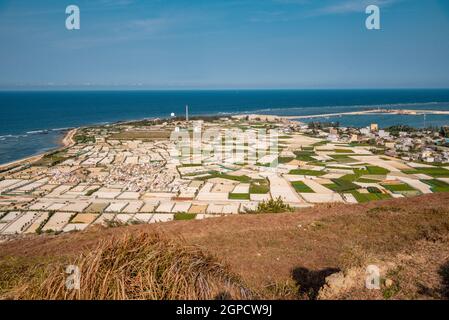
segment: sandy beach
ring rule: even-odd
[[[0,165],[0,170],[4,170],[21,165],[28,163],[32,163],[36,161],[37,161],[50,152],[54,152],[55,151],[64,149],[69,147],[73,145],[75,142],[73,138],[77,131],[77,129],[76,128],[68,131],[60,141],[61,146],[55,149],[50,150],[46,152],[17,160],[15,161]]]

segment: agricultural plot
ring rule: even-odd
[[[69,221],[70,219],[74,214],[75,213],[63,212],[57,212],[52,215],[48,221],[42,229],[42,231],[62,231],[62,230]]]
[[[430,186],[431,186],[432,193],[433,192],[449,192],[449,184],[445,182],[435,179],[431,179],[433,180],[420,180],[424,183]]]
[[[404,173],[411,174],[423,174],[436,178],[440,177],[442,178],[449,177],[449,170],[445,169],[446,168],[432,167],[419,167],[409,170],[403,170]]]
[[[295,190],[299,193],[314,193],[314,191],[308,186],[303,182],[301,181],[294,181],[292,182],[291,183]]]
[[[360,193],[356,191],[351,192],[351,193],[358,202],[361,203],[367,202],[375,200],[380,200],[387,199],[391,198],[391,196],[387,194],[379,193]]]
[[[294,169],[289,172],[289,174],[296,175],[314,176],[321,176],[326,174],[326,172],[325,171],[321,171],[304,169]]]
[[[229,193],[229,199],[234,200],[250,200],[250,194],[248,193]]]
[[[394,193],[396,192],[401,193],[399,192],[416,191],[416,190],[409,185],[405,183],[399,183],[397,184],[381,184],[384,188]]]
[[[259,179],[255,180],[252,180],[250,185],[249,192],[251,194],[264,194],[268,193],[270,189],[268,180],[266,179]]]
[[[334,191],[339,193],[346,192],[358,189],[361,187],[356,184],[355,184],[350,181],[346,180],[339,178],[341,179],[332,179],[333,184],[324,185],[328,188]]]

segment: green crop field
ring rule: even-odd
[[[363,203],[375,200],[389,199],[391,196],[386,194],[378,193],[371,193],[363,194],[356,191],[351,192],[351,193],[359,203]]]
[[[367,166],[367,171],[372,175],[381,175],[388,174],[390,171],[384,168],[376,166]]]
[[[401,184],[396,184],[392,185],[388,184],[382,184],[383,187],[392,192],[412,191],[416,190],[409,185],[404,183]]]
[[[314,193],[314,191],[303,182],[301,181],[295,181],[291,183],[293,187],[294,187],[297,192],[302,193]]]
[[[449,184],[439,180],[433,179],[431,180],[420,180],[423,182],[427,184],[432,187],[431,188],[432,192],[449,192]]]
[[[449,170],[445,169],[446,168],[435,167],[431,167],[429,168],[417,168],[410,170],[405,170],[402,172],[409,174],[425,174],[434,177],[449,177]]]
[[[279,157],[278,159],[278,163],[282,164],[287,163],[295,159],[294,157]]]
[[[269,192],[269,184],[268,180],[264,179],[256,179],[258,180],[253,180],[250,185],[250,189],[249,190],[250,194],[265,194]]]
[[[335,153],[353,153],[353,151],[349,149],[335,149],[335,151],[334,149]]]
[[[176,213],[174,216],[174,220],[191,220],[195,219],[196,215],[197,214],[181,213]]]
[[[356,160],[347,155],[341,154],[335,154],[331,155],[328,155],[332,158],[337,161],[341,163],[345,163],[356,162]]]
[[[208,173],[210,174],[210,175],[206,177],[200,178],[197,179],[202,180],[214,178],[219,178],[231,180],[240,182],[245,183],[249,183],[251,180],[251,178],[245,175],[239,176],[235,176],[223,173],[215,172],[216,171]]]
[[[333,183],[334,184],[324,185],[328,188],[336,192],[345,192],[358,189],[361,187],[347,180],[344,180],[340,178],[341,179],[332,179]]]
[[[305,162],[311,161],[315,161],[315,159],[311,156],[316,156],[316,153],[312,151],[295,151],[294,154],[296,155],[296,159],[302,161],[307,161]]]
[[[294,169],[289,172],[289,174],[296,175],[300,175],[317,176],[321,176],[326,174],[326,172],[322,171],[311,170],[303,169]]]
[[[229,193],[229,199],[236,200],[250,200],[250,194],[244,193]]]

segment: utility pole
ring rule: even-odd
[[[185,108],[186,116],[186,120],[188,123],[189,119],[189,113],[188,115],[189,110],[189,106],[187,104]]]

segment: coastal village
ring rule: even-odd
[[[406,129],[380,130],[375,123],[366,128],[350,128],[327,126],[317,123],[304,123],[276,116],[243,115],[238,116],[184,119],[146,120],[80,128],[69,132],[65,147],[38,157],[2,167],[0,174],[0,236],[12,237],[22,234],[54,233],[80,231],[94,225],[113,226],[126,224],[155,223],[177,220],[214,218],[226,215],[259,213],[262,204],[277,200],[294,209],[306,208],[316,204],[337,202],[356,203],[438,192],[449,192],[449,141],[443,132]],[[191,141],[181,145],[172,139],[173,133],[184,133],[192,137],[200,126],[202,131],[214,130],[222,135],[217,147],[217,141],[200,140],[200,150],[219,150],[222,156],[179,152],[182,148],[192,150]],[[246,141],[233,147],[221,145],[233,129],[248,133],[266,132],[268,137],[265,144]],[[276,130],[276,138],[268,135],[271,130]],[[235,160],[237,148],[243,156]],[[234,161],[229,161],[226,154],[231,155]]]

